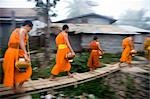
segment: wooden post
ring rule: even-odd
[[[11,24],[11,28],[10,33],[14,28],[15,30],[16,24],[15,17],[15,13],[12,9],[11,14],[11,19],[12,21],[11,22],[12,26]]]

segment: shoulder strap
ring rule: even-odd
[[[30,59],[31,57],[30,58],[30,53],[29,42],[29,37],[28,35],[27,44],[27,52],[29,56]],[[31,62],[30,61],[30,63],[31,63]]]
[[[63,37],[65,41],[65,44],[67,44],[67,42],[64,35],[64,32],[61,32]]]

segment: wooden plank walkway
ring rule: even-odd
[[[61,88],[70,86],[75,85],[75,86],[79,84],[87,82],[98,78],[103,77],[120,70],[118,66],[118,64],[113,64],[115,65],[109,65],[105,67],[101,68],[98,69],[92,72],[78,73],[74,73],[73,75],[75,76],[72,78],[68,78],[67,76],[61,77],[59,77],[57,81],[50,81],[47,79],[31,80],[30,80],[23,85],[23,88],[24,92],[20,93],[14,93],[14,91],[10,88],[5,88],[1,86],[0,87],[0,99],[6,99],[7,96],[7,99],[11,98],[18,97],[30,94],[38,93],[47,91],[51,91],[52,90]]]

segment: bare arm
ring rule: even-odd
[[[130,40],[131,49],[133,50],[134,48],[134,41],[132,40]]]
[[[148,46],[147,41],[147,39],[145,39],[144,44],[143,48],[144,46],[144,50],[146,50]]]
[[[25,46],[24,41],[24,40],[26,32],[26,30],[22,29],[21,28],[19,35],[20,33],[20,46],[22,50],[23,50],[26,55],[27,53]]]
[[[75,54],[72,48],[68,39],[68,34],[64,33],[63,34],[66,41],[67,45],[72,53]]]
[[[101,47],[99,42],[97,42],[99,50],[103,53],[104,53]]]
[[[25,36],[27,32],[25,29],[21,29],[19,34],[20,36],[20,46],[21,48],[24,52],[24,56],[26,60],[29,60],[29,57],[28,57],[25,45],[24,40]]]

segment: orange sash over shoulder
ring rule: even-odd
[[[145,40],[144,44],[144,48],[146,51],[146,56],[149,61],[150,59],[150,37],[147,37]]]
[[[53,75],[57,75],[61,72],[65,72],[68,71],[69,72],[71,68],[71,64],[70,63],[66,58],[66,55],[69,51],[70,53],[70,51],[67,45],[66,46],[66,42],[62,33],[62,32],[58,34],[56,38],[56,44],[58,48],[57,50],[56,59],[56,63],[51,72]]]
[[[21,49],[19,49],[20,42],[19,31],[20,33],[20,28],[18,28],[14,30],[11,35],[9,40],[8,47],[8,48],[5,53],[4,58],[3,64],[4,78],[4,83],[3,81],[4,86],[9,87],[13,87],[14,85],[14,84],[23,82],[29,79],[32,73],[32,69],[33,68],[29,67],[26,72],[21,73],[17,70],[16,70],[14,65],[16,61],[16,59],[20,58],[18,57],[23,57],[24,51]],[[26,45],[28,38],[28,37],[26,34],[24,41]]]
[[[99,54],[98,43],[97,45],[96,41],[92,41],[90,44],[90,47],[91,51],[90,56],[88,60],[88,64],[87,64],[89,68],[93,68],[94,69],[98,67],[100,67]]]
[[[129,41],[129,38],[125,38],[124,40],[123,38],[122,45],[123,51],[122,52],[121,59],[120,57],[120,62],[122,62],[131,63],[132,57],[131,53],[130,53],[132,49],[133,51],[133,43],[130,39]]]

